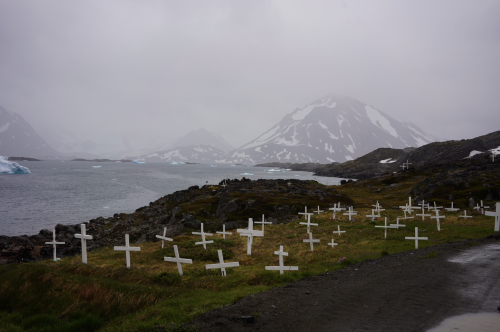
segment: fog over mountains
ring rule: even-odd
[[[284,116],[281,120],[267,131],[248,143],[235,149],[218,134],[211,133],[203,128],[192,131],[170,144],[156,150],[151,146],[150,152],[138,155],[127,154],[127,157],[147,161],[177,161],[201,163],[230,163],[253,164],[275,162],[303,163],[307,162],[320,163],[343,162],[355,159],[382,147],[396,148],[417,147],[436,141],[435,137],[424,131],[413,123],[397,120],[372,106],[350,97],[331,94],[317,100]],[[40,157],[57,154],[20,116],[1,108],[0,127],[0,154],[15,156]],[[99,144],[90,140],[78,141],[70,139],[71,133],[69,132],[52,139],[66,155],[88,154],[90,158]]]

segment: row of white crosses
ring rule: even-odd
[[[90,240],[94,237],[86,234],[86,229],[85,224],[81,224],[81,234],[75,234],[74,237],[76,238],[80,238],[81,240],[82,256],[82,263],[86,264],[87,262],[87,251],[86,240]],[[52,244],[53,246],[53,260],[57,262],[56,251],[56,245],[61,244],[65,244],[65,242],[57,242],[56,239],[56,230],[54,226],[53,235],[53,241],[51,242],[45,242],[45,244]]]

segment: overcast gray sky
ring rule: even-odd
[[[477,0],[377,1],[157,1],[139,0],[57,1],[52,0],[34,1],[0,0],[0,105],[23,116],[37,129],[51,126],[64,127],[104,142],[112,137],[126,138],[135,147],[155,139],[172,140],[200,127],[219,134],[236,147],[248,142],[271,127],[286,114],[328,93],[343,93],[372,105],[394,117],[411,121],[435,136],[453,139],[470,138],[500,129],[500,1]]]

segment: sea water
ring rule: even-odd
[[[224,178],[239,179],[243,177],[254,179],[288,179],[315,180],[324,184],[339,184],[340,178],[316,177],[310,172],[287,171],[283,172],[265,172],[269,168],[222,164],[212,167],[208,164],[174,165],[164,162],[149,163],[143,164],[106,162],[108,163],[47,161],[31,162],[26,161],[18,163],[29,168],[32,174],[0,174],[0,235],[35,235],[42,229],[51,229],[57,224],[74,224],[88,221],[98,217],[109,217],[116,213],[130,213],[145,205],[175,191],[182,190],[194,185],[217,184]],[[240,175],[247,172],[254,175]]]

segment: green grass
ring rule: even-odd
[[[219,235],[212,237],[214,244],[207,245],[207,250],[193,243],[201,240],[194,236],[178,236],[162,250],[160,242],[141,244],[141,251],[131,253],[132,269],[125,268],[125,255],[110,248],[101,248],[88,254],[88,265],[81,264],[81,256],[63,258],[58,264],[48,260],[32,263],[0,266],[0,331],[138,331],[150,329],[159,324],[172,329],[206,311],[232,303],[237,299],[310,276],[347,267],[358,262],[414,249],[414,241],[404,240],[405,236],[414,236],[414,228],[419,226],[419,235],[428,237],[430,241],[419,241],[419,248],[465,239],[486,237],[493,232],[493,218],[475,214],[472,219],[458,219],[459,213],[445,212],[446,217],[441,223],[442,231],[437,231],[435,221],[416,219],[400,221],[407,227],[389,230],[385,239],[384,230],[373,226],[384,224],[383,217],[371,222],[365,215],[372,214],[368,205],[373,200],[350,184],[338,188],[356,199],[358,215],[351,222],[341,215],[340,221],[330,219],[333,213],[329,212],[310,218],[320,226],[312,226],[313,236],[322,240],[311,253],[309,245],[302,242],[306,238],[306,227],[299,224],[303,219],[291,223],[266,226],[264,238],[255,238],[251,256],[246,255],[247,238],[238,236],[235,230],[225,241]],[[218,270],[206,270],[205,265],[218,261],[217,249],[223,249],[225,261],[239,261],[240,267],[227,269],[227,277],[223,278]],[[281,244],[289,254],[284,261],[285,265],[299,266],[299,270],[280,275],[278,271],[266,271],[265,266],[278,265],[278,256],[274,254]],[[165,262],[162,257],[174,255],[172,244],[177,244],[181,258],[193,258],[193,264],[183,264],[184,275],[179,277],[176,264]],[[381,214],[393,223],[403,212],[388,209]],[[405,204],[393,197],[387,205],[381,197],[377,199],[386,207]],[[339,236],[332,233],[338,225],[347,232]],[[326,244],[333,238],[340,244],[333,249]],[[434,252],[421,258],[437,257],[438,253]]]

